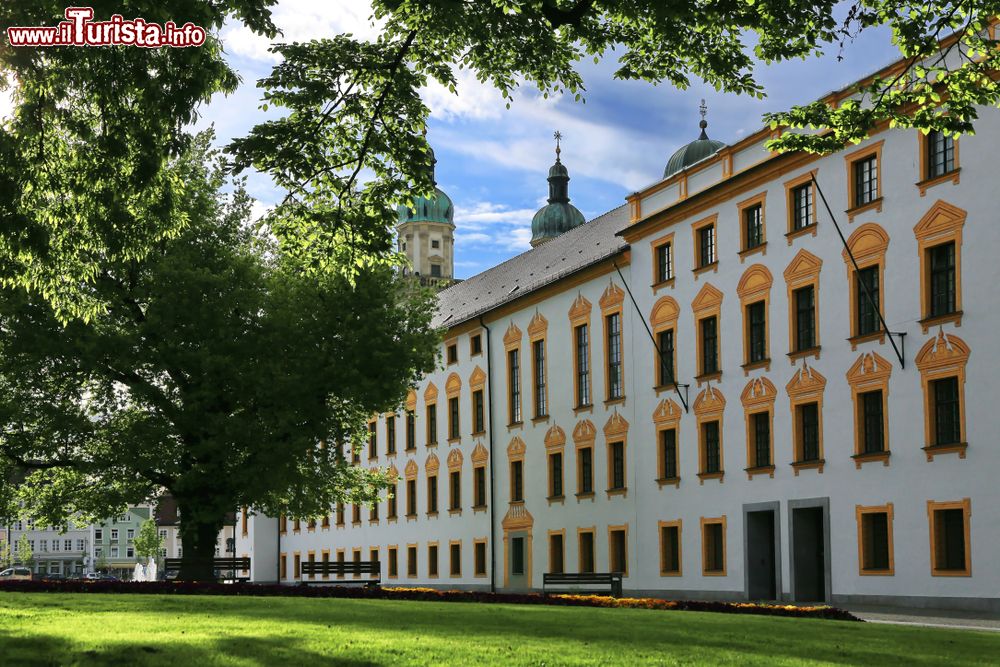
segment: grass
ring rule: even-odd
[[[690,612],[375,600],[29,593],[0,592],[0,665],[178,665],[188,667],[207,665],[425,665],[714,664],[766,665],[837,664],[975,665],[988,663],[1000,655],[1000,633],[925,628],[849,622]]]

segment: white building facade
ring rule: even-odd
[[[828,156],[770,153],[765,129],[731,146],[701,138],[677,152],[663,180],[629,197],[626,205],[549,240],[536,248],[440,293],[438,324],[448,327],[440,368],[423,379],[399,413],[378,416],[357,464],[388,469],[399,476],[393,500],[383,499],[376,509],[345,507],[315,521],[249,516],[237,532],[237,553],[253,558],[253,580],[297,582],[303,560],[379,559],[384,584],[509,591],[539,590],[544,572],[621,571],[626,593],[675,598],[794,600],[1000,610],[1000,571],[991,561],[1000,547],[1000,516],[991,479],[1000,469],[992,379],[1000,239],[993,186],[1000,145],[1000,112],[982,108],[976,136],[952,139],[880,127],[862,144]],[[823,199],[843,231],[843,243]]]

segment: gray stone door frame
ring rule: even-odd
[[[773,549],[775,573],[775,593],[778,600],[783,599],[781,542],[780,501],[743,504],[743,541],[744,563],[744,592],[746,599],[750,600],[750,567],[749,520],[748,515],[753,512],[766,511],[773,511],[774,540]]]
[[[789,600],[796,600],[795,581],[795,548],[794,515],[796,509],[813,508],[821,508],[823,519],[824,561],[824,598],[828,603],[832,598],[830,524],[829,497],[819,497],[815,498],[787,500],[787,515],[789,538],[788,542],[789,560]]]

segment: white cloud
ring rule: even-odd
[[[255,199],[251,205],[250,220],[256,222],[269,213],[274,209],[274,205],[269,205]]]
[[[487,202],[477,202],[467,207],[456,206],[455,220],[459,230],[456,234],[456,245],[461,244],[462,249],[475,248],[493,252],[499,249],[509,251],[521,251],[530,249],[531,228],[530,224],[535,211],[530,209],[514,209],[502,204]]]
[[[443,129],[436,133],[444,147],[463,154],[491,161],[505,167],[533,173],[543,173],[552,164],[554,157],[550,132],[558,129],[564,137],[562,158],[572,176],[582,175],[612,183],[633,191],[651,183],[658,176],[657,171],[662,168],[662,157],[647,150],[653,140],[649,134],[588,120],[571,114],[564,110],[560,101],[524,94],[516,100],[503,124],[500,132],[493,132],[486,138],[478,138],[467,131],[453,132]]]
[[[316,2],[312,0],[282,0],[273,8],[272,19],[282,33],[273,41],[280,42],[299,42],[328,37],[349,32],[359,39],[370,40],[376,38],[381,28],[371,20],[372,10],[369,2],[361,0],[342,0],[330,2]],[[224,47],[230,53],[253,60],[272,63],[277,62],[277,56],[267,52],[272,40],[254,33],[240,23],[234,23],[223,28],[221,35]]]

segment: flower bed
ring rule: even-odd
[[[192,595],[279,596],[319,598],[341,598],[527,604],[697,611],[859,621],[857,617],[844,610],[828,606],[805,606],[732,602],[669,600],[654,598],[619,598],[595,595],[542,595],[534,593],[521,594],[447,590],[426,588],[343,586],[318,586],[238,583],[234,584],[181,582],[124,582],[79,580],[57,581],[35,580],[0,582],[0,591],[34,592]]]

